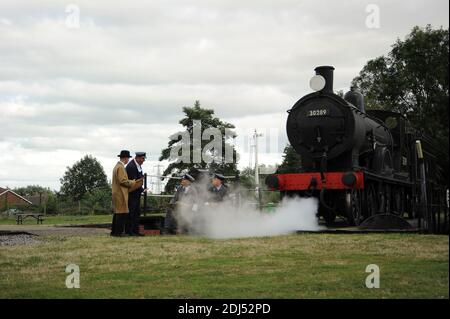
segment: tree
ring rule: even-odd
[[[289,143],[285,148],[283,153],[283,161],[281,165],[279,166],[278,171],[281,172],[294,172],[298,171],[301,167],[302,166],[301,162],[301,158],[300,156]]]
[[[245,188],[246,189],[255,189],[256,186],[255,181],[255,171],[254,169],[250,167],[246,167],[240,172],[239,179],[241,187]]]
[[[188,142],[181,137],[182,132],[177,133],[179,139],[171,139],[168,144],[168,147],[162,150],[159,160],[169,160],[171,162],[165,170],[163,175],[174,175],[194,170],[205,169],[212,171],[220,172],[225,175],[236,175],[237,171],[236,163],[237,161],[237,154],[233,146],[229,143],[229,139],[236,136],[234,132],[229,130],[235,128],[232,124],[225,122],[214,116],[214,110],[210,109],[202,108],[199,101],[195,101],[194,107],[183,107],[184,118],[179,121],[189,135],[190,139]],[[210,156],[213,161],[209,163],[204,161],[203,156],[200,162],[195,163],[194,152],[202,151],[214,139],[210,137],[205,140],[201,139],[200,143],[196,146],[192,142],[196,125],[198,125],[196,121],[201,121],[201,137],[206,129],[215,128],[220,129],[222,149],[220,153],[217,149],[212,149],[206,152],[208,156]],[[189,155],[186,161],[175,159],[171,157],[175,149],[184,148],[189,150]],[[165,191],[169,193],[173,192],[176,180],[170,179],[165,187]],[[232,149],[232,162],[228,164],[225,160],[225,148]]]
[[[388,54],[369,61],[361,71],[358,77],[353,80],[353,84],[359,87],[365,96],[367,108],[381,109],[395,111],[404,115],[416,129],[420,129],[424,133],[435,139],[437,145],[442,145],[442,149],[445,153],[439,157],[443,159],[442,166],[448,168],[449,102],[449,29],[434,29],[428,24],[425,28],[414,27],[409,35],[403,41],[398,39]]]
[[[75,163],[72,167],[68,167],[64,175],[60,180],[61,184],[61,195],[68,196],[75,200],[81,200],[85,194],[96,189],[104,188],[109,189],[110,185],[108,184],[107,177],[101,164],[95,158],[90,155],[87,155],[79,161]]]

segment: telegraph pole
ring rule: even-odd
[[[255,168],[255,182],[257,189],[259,186],[259,171],[258,154],[258,137],[261,137],[262,135],[261,133],[257,133],[257,132],[256,128],[253,135],[254,140],[254,144]]]
[[[432,222],[432,217],[429,211],[428,212],[427,189],[426,170],[425,168],[424,155],[422,147],[420,140],[416,140],[416,150],[420,172],[421,186],[421,193],[422,215],[424,222],[426,231],[430,233],[434,231],[434,226]]]
[[[259,185],[259,172],[258,153],[258,137],[261,137],[262,135],[260,132],[259,134],[255,128],[253,136],[254,140],[255,163],[255,189],[258,200],[259,205],[260,209],[262,204],[261,201],[261,195]]]
[[[157,173],[155,174],[159,177],[157,177],[156,182],[156,193],[159,194],[161,193],[161,178],[159,176],[161,176],[160,169],[161,168],[164,166],[162,165],[158,163],[158,164],[153,167],[156,167],[157,169]]]

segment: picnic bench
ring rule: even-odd
[[[16,214],[16,219],[17,225],[22,224],[23,224],[23,220],[29,217],[36,219],[37,223],[38,224],[42,224],[44,219],[44,215],[43,214],[27,213]]]

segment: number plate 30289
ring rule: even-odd
[[[328,109],[315,109],[307,111],[307,117],[325,116],[329,115],[329,113]]]

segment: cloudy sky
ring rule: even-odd
[[[167,144],[169,135],[177,131],[182,107],[192,105],[198,98],[203,106],[214,108],[216,115],[236,125],[241,138],[237,143],[242,155],[239,166],[243,167],[249,164],[245,137],[255,128],[264,133],[266,140],[277,141],[279,145],[263,148],[262,163],[271,164],[281,161],[277,149],[282,149],[287,140],[284,128],[287,110],[303,95],[310,90],[308,84],[316,65],[335,65],[335,90],[345,89],[368,60],[387,53],[397,38],[404,38],[414,25],[449,26],[449,0],[374,1],[355,0],[335,1],[268,0],[138,1],[46,1],[10,0],[0,2],[0,186],[12,187],[33,184],[59,189],[59,179],[67,168],[87,153],[99,158],[109,176],[119,149],[144,150],[150,154],[145,170],[152,173],[161,149]]]

